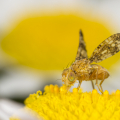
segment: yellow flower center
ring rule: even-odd
[[[31,94],[25,101],[25,105],[30,108],[37,113],[46,120],[67,120],[65,119],[74,120],[109,120],[116,120],[120,119],[120,90],[118,90],[114,93],[110,94],[109,93],[106,89],[103,93],[104,94],[99,94],[95,88],[92,92],[82,92],[80,88],[79,92],[77,88],[73,88],[73,92],[67,92],[66,90],[66,86],[64,85],[61,87],[59,88],[56,84],[55,86],[51,85],[49,86],[45,86],[45,91],[42,95],[42,92],[38,90],[36,94]]]

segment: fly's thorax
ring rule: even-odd
[[[89,80],[89,76],[91,65],[90,67],[89,60],[87,59],[80,59],[82,60],[77,60],[72,64],[70,68],[75,74],[75,78],[78,80]]]
[[[89,71],[88,70],[89,66],[90,66],[89,61],[88,59],[80,59],[82,60],[77,60],[71,65],[71,69],[75,72],[77,73],[75,74],[80,73],[81,73],[81,74],[85,72],[85,73]]]

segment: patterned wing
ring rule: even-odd
[[[83,37],[83,36],[81,29],[79,34],[80,36],[79,41],[79,45],[77,53],[76,58],[75,60],[79,60],[82,59],[87,58],[87,54],[86,47]]]
[[[89,60],[91,61],[89,62],[96,62],[97,63],[102,61],[107,58],[112,56],[118,52],[120,51],[120,33],[116,33],[118,34],[114,34],[102,42],[94,51],[92,55]]]

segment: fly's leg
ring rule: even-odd
[[[92,88],[95,89],[93,81],[91,79]]]
[[[103,90],[100,89],[100,87],[103,88],[97,84],[99,83],[96,83],[97,86],[100,92],[103,93]]]
[[[101,85],[103,83],[104,79],[99,83],[101,84],[99,84],[101,89],[100,92],[103,93],[103,89]]]
[[[79,83],[77,88],[79,91],[82,81],[79,81]]]
[[[67,93],[70,89],[70,86],[68,87],[67,88]]]
[[[91,79],[92,88],[95,89],[93,81]],[[88,76],[88,81],[89,79],[89,74]]]
[[[98,69],[97,67],[96,78],[96,85],[101,93],[102,93],[102,92],[98,84]]]
[[[96,77],[96,84],[99,90],[98,81],[98,70],[97,68]]]
[[[98,88],[101,93],[101,90],[98,84],[98,79],[96,77],[96,85]]]
[[[99,84],[102,92],[103,94],[103,89],[101,85],[102,85],[102,84],[105,79],[105,77],[106,73],[104,71],[103,80],[99,83],[101,84]]]
[[[90,76],[92,87],[94,90],[95,88],[95,87],[92,79],[94,79],[93,76],[93,75]]]

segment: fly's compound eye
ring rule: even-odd
[[[68,75],[68,79],[71,83],[72,82],[75,80],[75,74],[72,72],[71,71]]]

